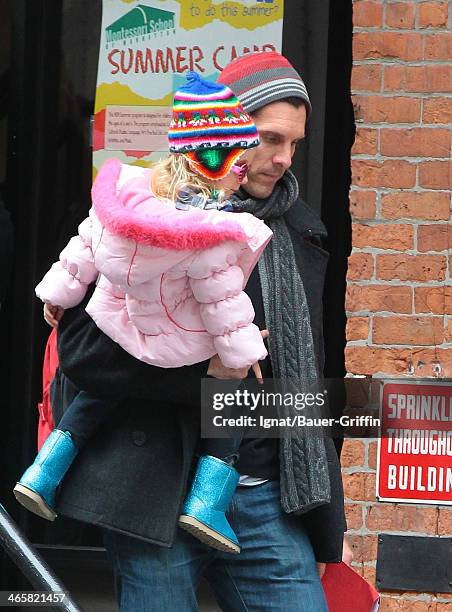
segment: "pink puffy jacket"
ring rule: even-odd
[[[81,223],[78,235],[72,238],[36,289],[36,294],[44,302],[69,308],[79,304],[85,295],[88,285],[97,279],[97,286],[86,309],[99,328],[136,358],[159,367],[177,367],[205,360],[217,353],[225,367],[237,368],[246,367],[265,357],[267,353],[258,328],[253,324],[254,312],[250,299],[243,291],[246,281],[272,234],[264,223],[248,213],[234,213],[193,208],[187,211],[177,210],[171,202],[156,198],[150,190],[151,170],[124,165],[113,159],[107,161],[100,170],[92,189],[92,206],[88,218]]]

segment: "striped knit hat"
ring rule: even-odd
[[[252,119],[245,111],[229,87],[204,80],[196,73],[190,71],[187,75],[187,84],[175,92],[173,106],[173,117],[168,132],[169,150],[173,153],[183,153],[191,162],[196,171],[213,181],[224,178],[229,172],[234,163],[244,150],[258,145],[259,141],[257,129]]]
[[[262,52],[248,53],[234,60],[224,68],[219,77],[218,82],[229,86],[239,98],[245,110],[251,113],[273,102],[281,101],[289,97],[301,98],[305,103],[308,117],[312,109],[306,87],[300,76],[287,59],[277,52]]]

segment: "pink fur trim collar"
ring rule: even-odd
[[[170,215],[171,221],[160,215],[144,215],[126,207],[116,193],[116,185],[121,172],[121,162],[116,159],[110,159],[105,162],[98,174],[92,188],[92,198],[94,211],[103,225],[108,229],[124,237],[145,245],[178,250],[188,250],[211,247],[231,240],[241,242],[247,242],[248,238],[240,224],[234,220],[235,213],[221,213],[214,211],[208,213],[229,215],[231,219],[213,223],[206,221],[206,211],[194,208],[193,211],[176,211],[176,222],[174,215]],[[150,191],[149,198],[156,198]]]

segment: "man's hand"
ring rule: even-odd
[[[64,313],[64,309],[60,306],[56,306],[49,304],[44,304],[44,318],[47,323],[53,328],[57,328],[60,321]]]
[[[344,537],[343,543],[342,560],[345,564],[350,565],[352,565],[351,564],[353,560],[353,552],[346,538]]]
[[[346,565],[351,565],[353,558],[353,551],[348,543],[346,538],[344,538],[343,543],[342,560]],[[321,580],[326,570],[326,563],[317,562],[317,569]]]
[[[241,380],[246,378],[250,367],[252,367],[255,374],[259,382],[263,381],[259,363],[256,363],[251,366],[240,368],[228,368],[223,365],[218,355],[214,355],[210,360],[207,375],[223,380]],[[268,330],[261,330],[261,334],[264,339],[269,336]]]
[[[218,355],[214,355],[210,360],[207,375],[220,379],[224,380],[245,379],[248,373],[249,367],[236,369],[230,368],[225,367],[221,361]]]

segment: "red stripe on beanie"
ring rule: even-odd
[[[249,52],[235,59],[222,70],[217,82],[229,86],[239,99],[243,96],[241,100],[243,106],[247,112],[253,112],[273,102],[291,97],[301,98],[305,103],[308,117],[311,111],[311,105],[305,85],[300,75],[286,58],[276,51]],[[293,79],[300,82],[303,88],[297,87],[290,83],[286,83],[278,88],[273,86],[287,79]],[[252,93],[254,89],[261,95],[250,101],[244,94]],[[267,76],[265,73],[272,70],[279,73]]]
[[[238,80],[253,73],[268,69],[286,67],[295,70],[286,58],[277,52],[273,51],[266,51],[264,52],[247,53],[235,59],[223,69],[217,82],[225,84]]]

